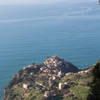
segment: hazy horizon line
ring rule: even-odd
[[[18,0],[13,0],[15,1],[11,0],[0,0],[0,5],[35,5],[46,4],[59,3],[63,2],[70,3],[78,3],[87,2],[91,1],[89,2],[97,1],[99,0],[75,0],[77,1],[69,0],[54,0],[56,1],[50,0],[41,0],[43,1],[39,0],[38,1],[32,0],[20,0],[22,1]]]

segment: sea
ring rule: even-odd
[[[0,5],[0,100],[2,100],[1,98],[3,97],[4,89],[12,78],[14,74],[18,72],[21,68],[30,64],[35,61],[35,64],[41,64],[44,60],[45,62],[46,57],[54,56],[55,55],[60,57],[67,61],[71,62],[79,68],[82,69],[87,68],[91,66],[97,62],[100,57],[100,8],[99,1],[97,0],[69,0],[69,2],[65,1],[58,2],[42,4],[18,5]]]

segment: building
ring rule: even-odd
[[[62,88],[62,83],[61,84],[60,82],[58,87],[60,91]]]

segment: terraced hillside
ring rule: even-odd
[[[92,80],[92,76],[91,72],[93,68],[94,67],[90,67],[89,69],[84,70],[80,70],[75,66],[69,62],[67,62],[60,58],[56,56],[53,56],[53,57],[46,59],[46,61],[39,65],[32,64],[21,69],[18,73],[14,75],[13,79],[10,81],[8,85],[5,89],[5,94],[3,100],[86,100],[89,92],[90,86]],[[94,64],[93,66],[95,66]]]

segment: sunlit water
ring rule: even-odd
[[[2,97],[4,87],[6,86],[13,75],[20,69],[24,66],[30,64],[34,62],[38,64],[44,61],[46,56],[50,56],[55,55],[59,56],[65,59],[66,60],[71,62],[80,68],[84,68],[88,67],[96,62],[100,57],[100,6],[98,5],[98,1],[93,0],[91,1],[71,3],[65,2],[57,3],[42,5],[20,6],[0,6],[0,94]]]

